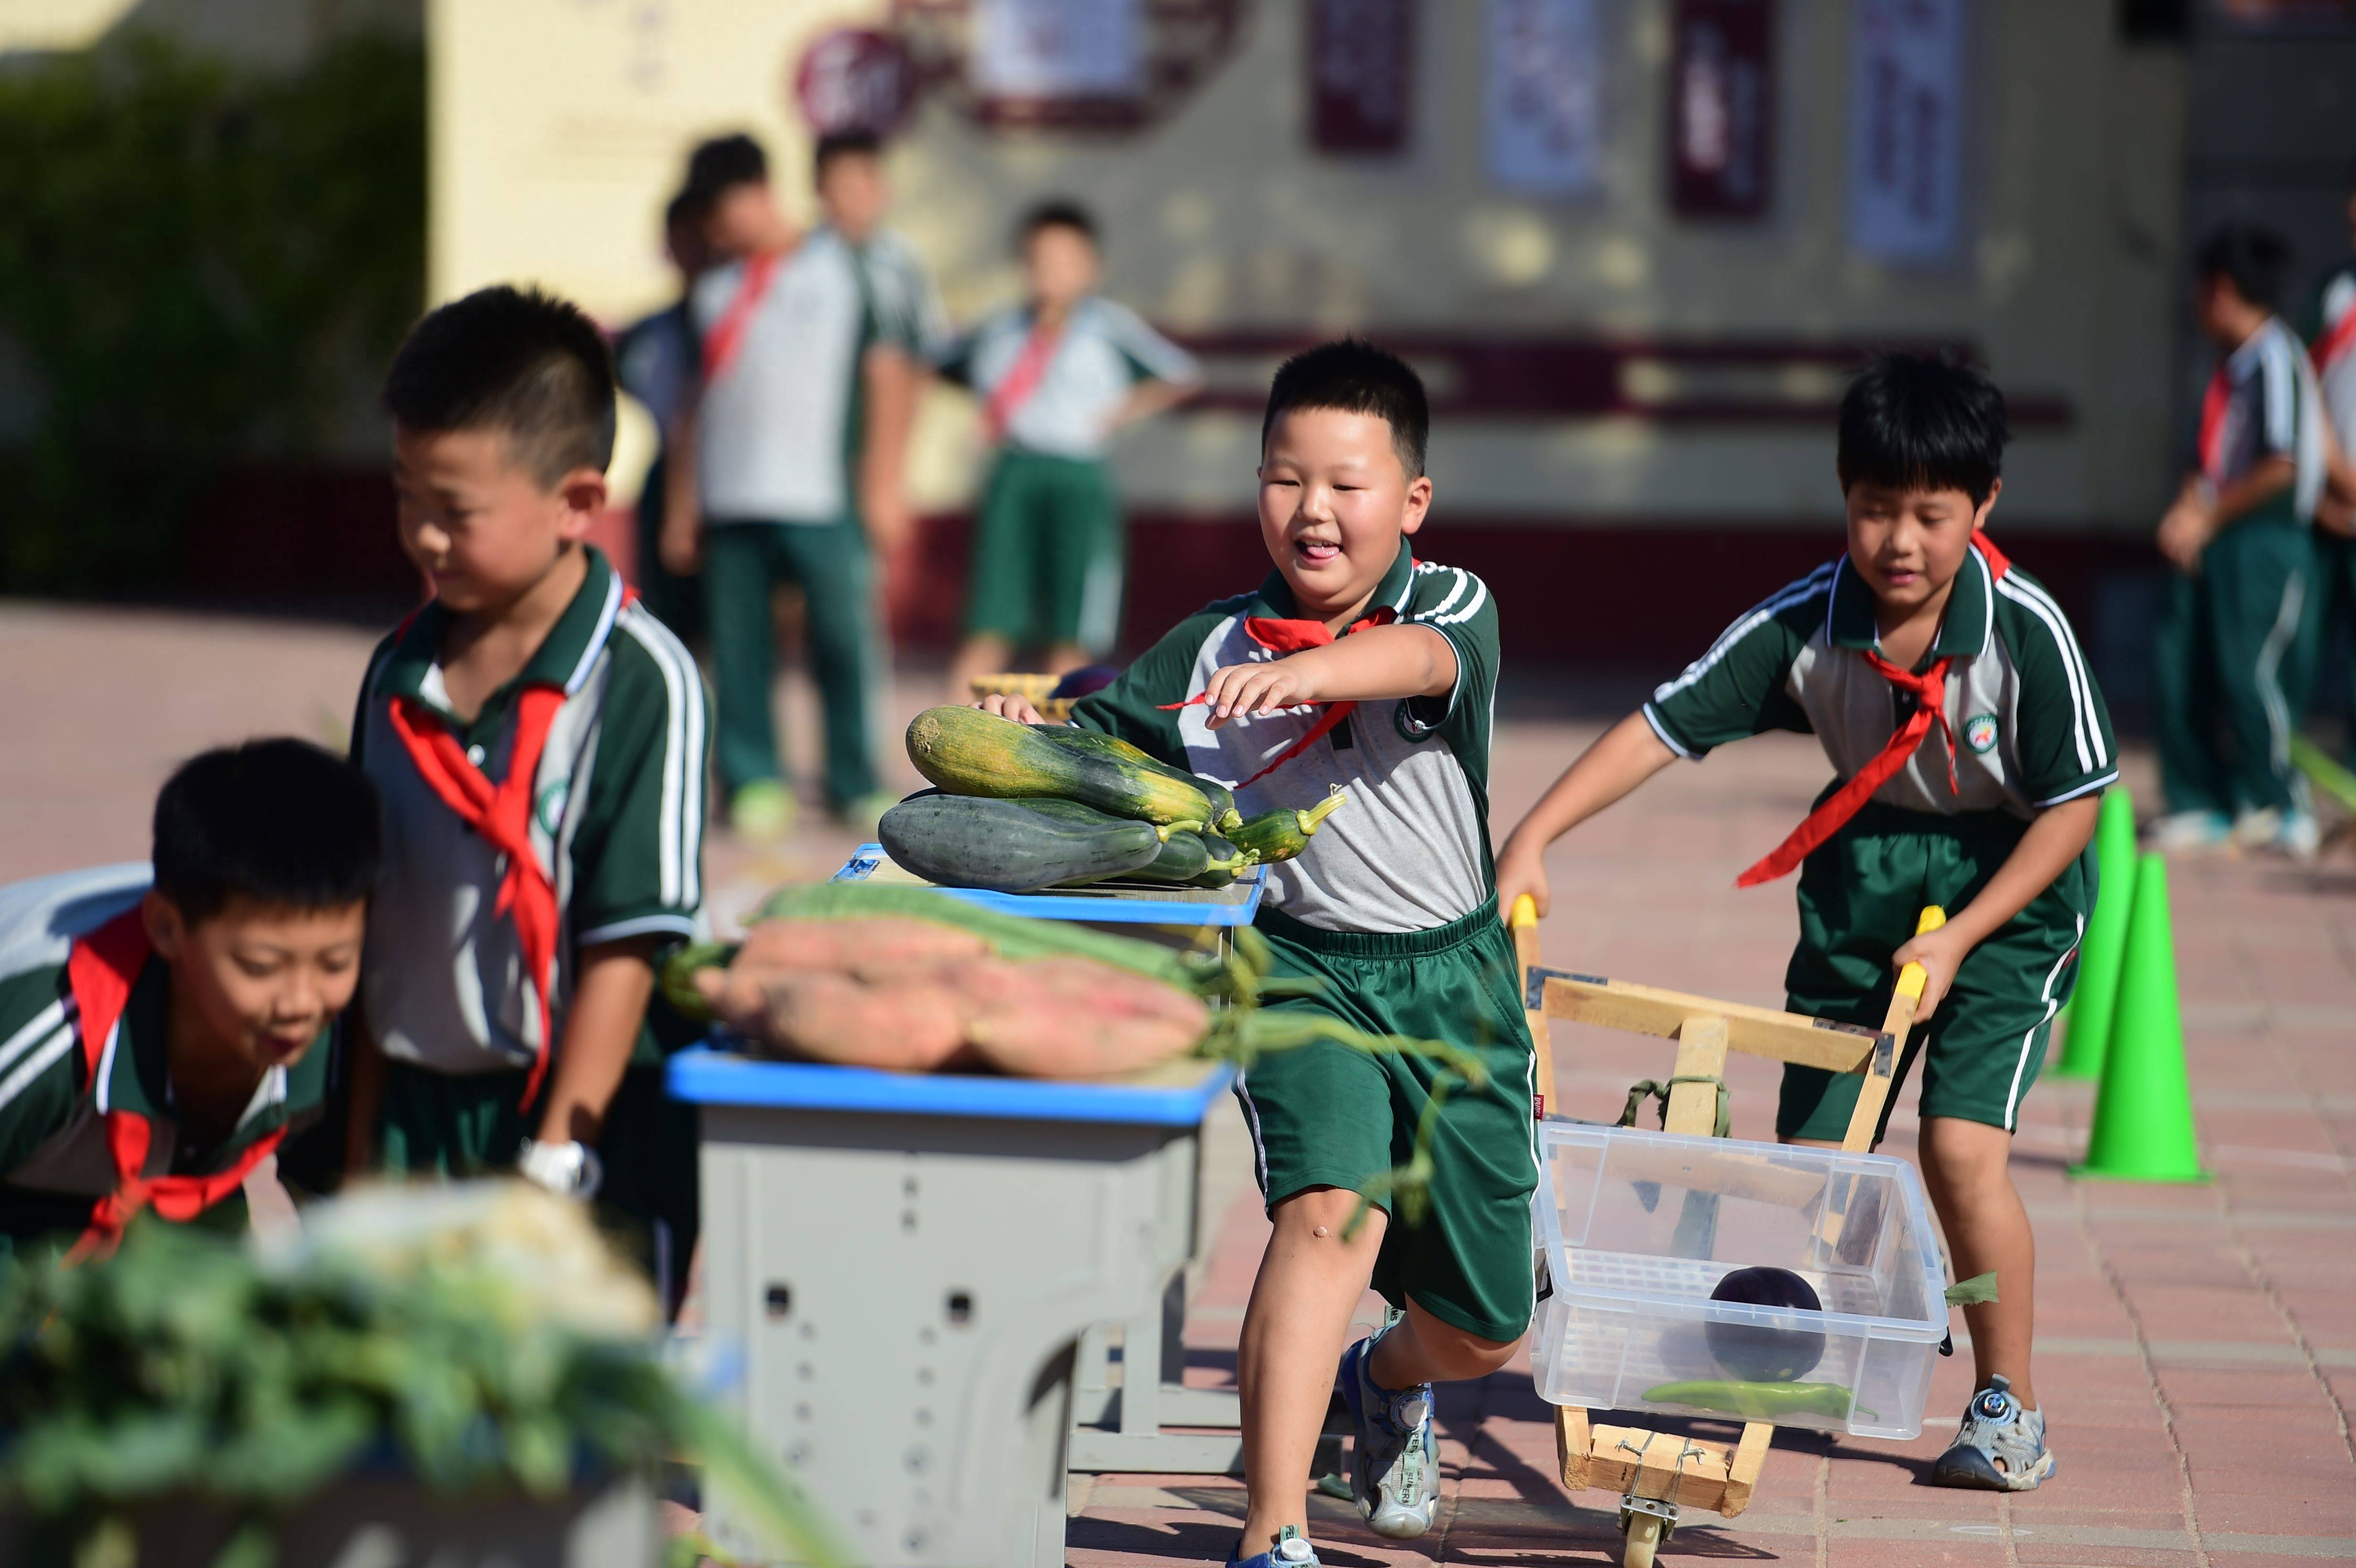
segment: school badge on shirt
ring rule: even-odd
[[[1975,754],[1986,754],[1995,748],[1997,739],[1997,720],[1993,713],[1981,713],[1968,718],[1963,726],[1962,734],[1966,745]]]

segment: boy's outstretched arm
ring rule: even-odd
[[[1211,728],[1217,729],[1243,714],[1269,714],[1301,704],[1445,697],[1454,688],[1458,674],[1456,652],[1444,634],[1418,624],[1371,627],[1327,645],[1269,660],[1226,667],[1215,671],[1205,686]]]
[[[1626,717],[1591,744],[1554,784],[1511,832],[1496,859],[1500,918],[1508,918],[1518,895],[1531,895],[1541,916],[1550,908],[1550,888],[1543,865],[1544,851],[1562,834],[1625,796],[1676,759],[1676,754],[1656,734],[1641,711]]]
[[[592,944],[581,950],[578,976],[559,1048],[552,1062],[536,1141],[542,1144],[580,1143],[594,1147],[601,1136],[605,1117],[637,1041],[654,987],[653,954],[661,937],[640,936]]]
[[[2100,791],[2043,809],[1978,896],[1960,910],[1950,912],[1946,923],[1936,932],[1915,937],[1896,951],[1890,962],[1894,973],[1911,961],[1923,964],[1926,979],[1917,1021],[1930,1019],[1953,980],[1962,961],[1976,946],[2016,916],[2062,873],[2092,840],[2098,821]]]

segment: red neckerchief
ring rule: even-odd
[[[2321,335],[2310,349],[2311,362],[2319,375],[2328,372],[2334,364],[2356,347],[2356,304],[2351,304],[2336,323]]]
[[[718,380],[734,360],[753,314],[772,285],[784,253],[771,251],[749,259],[740,286],[723,314],[702,340],[703,378],[707,383]]]
[[[2226,362],[2221,361],[2212,374],[2205,390],[2201,407],[2198,442],[2198,460],[2202,474],[2213,485],[2222,476],[2223,460],[2222,443],[2226,412],[2230,399],[2230,379]]]
[[[1003,438],[1013,416],[1027,401],[1042,379],[1063,335],[1061,325],[1051,331],[1043,325],[1033,325],[1020,354],[1004,377],[985,400],[982,411],[989,436],[993,443]]]
[[[1248,617],[1244,624],[1248,635],[1261,646],[1281,656],[1332,644],[1337,638],[1322,620]],[[1330,704],[1311,730],[1259,771],[1235,787],[1241,788],[1255,783],[1289,763],[1346,720],[1359,704],[1353,700]],[[1341,635],[1347,635],[1370,627],[1390,624],[1398,619],[1396,610],[1385,605],[1354,623]],[[1199,694],[1180,703],[1161,705],[1161,710],[1173,710],[1207,702],[1207,694]]]
[[[530,839],[535,778],[552,722],[567,696],[561,687],[533,683],[517,694],[514,740],[505,780],[496,786],[467,757],[456,739],[424,703],[408,695],[391,699],[390,722],[421,778],[461,820],[506,859],[506,866],[494,907],[494,916],[512,916],[541,1022],[540,1042],[519,1105],[530,1108],[541,1085],[553,1045],[552,999],[559,914],[558,895]]]
[[[94,1205],[89,1226],[67,1257],[70,1263],[112,1252],[131,1219],[149,1205],[166,1220],[186,1223],[239,1189],[254,1168],[276,1149],[286,1131],[283,1125],[256,1140],[226,1169],[211,1175],[143,1176],[154,1135],[148,1117],[111,1106],[102,1114],[116,1175],[116,1187]],[[153,952],[140,907],[136,905],[72,943],[68,961],[69,986],[78,1007],[89,1088],[94,1101],[101,1099],[106,1043],[117,1026],[139,975]]]
[[[1875,757],[1796,827],[1778,847],[1739,876],[1737,888],[1748,888],[1785,876],[1858,814],[1873,794],[1908,763],[1935,722],[1944,738],[1950,793],[1961,794],[1955,770],[1954,735],[1944,711],[1946,680],[1954,656],[1942,656],[1921,675],[1898,667],[1872,648],[1861,651],[1862,659],[1892,686],[1916,699],[1914,711]],[[2009,570],[2009,560],[1982,533],[1976,529],[1971,540],[1988,564],[1993,583]]]

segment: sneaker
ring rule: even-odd
[[[2261,842],[2259,847],[2302,864],[2315,860],[2319,855],[2322,840],[2321,826],[2311,812],[2293,810],[2280,815],[2277,827],[2271,838]]]
[[[2221,813],[2203,809],[2169,814],[2153,822],[2147,835],[2147,848],[2163,855],[2192,853],[2224,847],[2233,837],[2233,825]]]
[[[900,797],[889,792],[878,791],[860,797],[838,808],[836,815],[841,825],[860,834],[872,837],[877,830],[881,816],[899,803]]]
[[[1349,1480],[1359,1512],[1376,1534],[1394,1540],[1410,1540],[1425,1534],[1433,1521],[1440,1483],[1432,1421],[1433,1393],[1429,1383],[1397,1391],[1382,1389],[1373,1381],[1366,1370],[1373,1351],[1387,1327],[1345,1349],[1337,1372],[1336,1386],[1355,1428]]]
[[[1269,1551],[1246,1559],[1240,1559],[1231,1556],[1228,1562],[1229,1568],[1320,1568],[1320,1562],[1312,1545],[1295,1526],[1281,1526],[1278,1539]]]
[[[2056,1471],[2056,1460],[2045,1445],[2045,1420],[2040,1411],[2023,1410],[2009,1392],[2008,1379],[1997,1374],[1970,1402],[1953,1444],[1933,1465],[1931,1479],[1934,1485],[1968,1489],[2022,1491],[2033,1489]]]
[[[728,809],[729,823],[740,837],[751,842],[766,843],[784,838],[793,825],[797,806],[792,794],[778,781],[763,779],[739,787],[729,797]]]

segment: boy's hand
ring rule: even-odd
[[[1925,971],[1925,986],[1915,1017],[1918,1023],[1931,1019],[1952,984],[1962,962],[1976,944],[1969,933],[1952,922],[1937,930],[1913,938],[1896,951],[1891,961],[1892,971],[1901,971],[1908,963],[1920,963]]]
[[[973,705],[981,710],[1023,724],[1038,724],[1046,722],[1029,699],[1019,694],[995,693],[980,699]]]
[[[1293,707],[1321,700],[1314,676],[1315,661],[1289,656],[1268,661],[1225,667],[1214,672],[1205,687],[1209,728],[1219,729],[1236,717],[1247,714],[1265,716]]]
[[[2196,495],[2186,495],[2172,505],[2163,517],[2157,533],[2157,546],[2177,568],[2189,575],[2198,574],[2202,550],[2216,531],[2213,509]]]
[[[1543,863],[1543,850],[1526,849],[1510,838],[1497,859],[1496,878],[1500,920],[1509,921],[1517,898],[1526,893],[1533,899],[1538,914],[1543,917],[1550,911],[1550,887]]]
[[[692,577],[701,568],[701,530],[698,518],[691,517],[666,517],[661,527],[658,542],[658,554],[664,568],[677,577]]]

